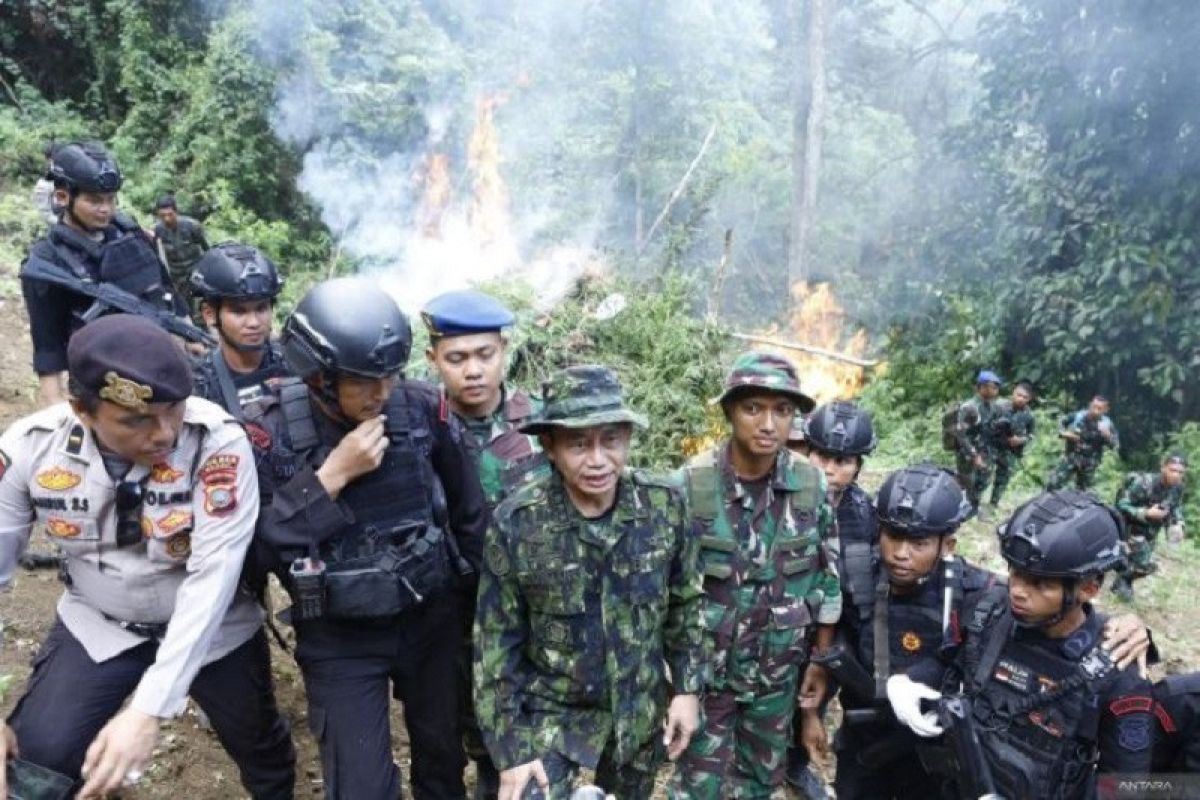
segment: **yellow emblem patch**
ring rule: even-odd
[[[165,535],[170,536],[177,533],[185,528],[191,527],[193,519],[192,514],[181,509],[175,509],[159,518],[156,521],[158,529]]]
[[[82,529],[80,525],[68,521],[60,518],[49,518],[46,523],[46,530],[49,535],[60,538],[73,538],[79,536]]]
[[[920,649],[922,643],[920,637],[914,632],[909,631],[904,633],[901,638],[901,644],[904,649],[909,652],[914,652]]]
[[[35,481],[42,488],[53,491],[63,491],[71,489],[80,484],[82,477],[76,473],[57,466],[37,474]]]
[[[158,483],[168,484],[173,483],[183,477],[183,471],[174,468],[169,464],[163,463],[153,465],[150,475],[151,480]]]
[[[153,388],[123,377],[112,371],[105,373],[106,386],[102,387],[98,393],[101,398],[133,411],[144,412],[148,409],[146,401],[153,396]]]

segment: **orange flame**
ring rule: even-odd
[[[440,238],[443,218],[451,202],[451,186],[449,172],[449,156],[443,153],[434,152],[426,155],[418,180],[423,185],[422,196],[417,216],[417,223],[422,234],[427,238]]]
[[[791,287],[792,313],[784,330],[772,329],[763,335],[781,338],[858,358],[863,358],[869,345],[869,337],[864,330],[847,331],[845,310],[837,299],[829,283],[810,284],[800,280]],[[788,357],[796,365],[804,391],[821,403],[842,399],[853,399],[862,391],[867,377],[864,368],[851,363],[794,350],[768,347]]]
[[[473,176],[472,185],[472,199],[468,217],[471,227],[482,244],[487,244],[509,234],[510,228],[508,193],[499,170],[500,158],[499,139],[494,120],[494,110],[507,99],[502,95],[479,97],[476,101],[476,122],[468,146],[468,165]]]

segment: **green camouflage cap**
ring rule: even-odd
[[[799,412],[805,415],[815,407],[815,401],[801,391],[799,379],[793,364],[785,358],[772,353],[749,351],[737,356],[727,376],[722,394],[713,400],[713,404],[722,403],[734,393],[747,388],[769,391],[785,395],[794,401]]]
[[[615,371],[602,365],[587,365],[564,368],[542,383],[542,412],[520,427],[521,433],[532,434],[542,433],[553,427],[582,428],[618,423],[630,423],[642,428],[648,427],[644,416],[633,411],[624,405],[620,383]]]

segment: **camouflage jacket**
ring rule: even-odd
[[[971,460],[977,453],[988,455],[991,450],[991,437],[992,423],[996,413],[995,404],[975,395],[961,404],[958,411],[955,429],[958,455]]]
[[[1035,433],[1035,418],[1029,406],[1015,410],[1010,399],[1000,399],[993,404],[994,414],[991,426],[994,450],[999,453],[1010,452],[1021,454]],[[1008,444],[1007,439],[1014,436],[1026,438],[1025,444],[1015,448]]]
[[[188,282],[191,268],[209,248],[201,224],[191,217],[179,215],[176,227],[173,229],[160,222],[155,225],[155,236],[162,245],[171,276],[176,281]]]
[[[1143,534],[1173,525],[1182,523],[1183,486],[1169,487],[1162,482],[1159,473],[1150,472],[1146,473],[1130,473],[1126,477],[1117,493],[1115,505],[1126,521],[1130,533]],[[1168,509],[1170,513],[1160,521],[1151,521],[1146,518],[1146,511],[1155,506],[1160,506]]]
[[[699,455],[683,468],[679,477],[688,494],[694,538],[699,542],[706,598],[705,619],[713,657],[710,688],[752,696],[778,685],[806,659],[813,624],[836,624],[840,616],[842,597],[837,568],[839,548],[832,510],[827,501],[824,474],[782,449],[757,501],[733,472],[727,443],[718,450]]]
[[[522,391],[515,391],[510,396],[507,392],[499,408],[489,417],[478,419],[459,416],[465,428],[472,433],[476,445],[474,453],[482,487],[489,507],[494,509],[505,495],[509,493],[517,486],[549,472],[549,464],[542,454],[537,438],[520,433],[518,427],[537,412],[539,404]]]
[[[1119,448],[1119,435],[1110,418],[1106,415],[1096,419],[1089,418],[1086,408],[1064,418],[1062,430],[1079,435],[1078,441],[1067,440],[1066,445],[1067,453],[1073,460],[1089,462],[1097,464],[1101,461],[1104,449],[1108,447],[1115,449]],[[1104,431],[1111,431],[1111,439],[1104,436]]]
[[[485,743],[501,771],[556,751],[592,769],[609,745],[617,763],[629,763],[660,730],[668,695],[667,668],[676,693],[697,693],[702,689],[706,657],[702,615],[702,587],[695,541],[686,535],[687,510],[681,492],[665,480],[628,469],[621,478],[613,512],[596,521],[583,518],[570,502],[556,470],[519,488],[497,507],[487,539],[475,624],[475,707]]]

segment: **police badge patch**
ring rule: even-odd
[[[1139,752],[1144,750],[1150,745],[1151,735],[1150,719],[1142,717],[1128,717],[1119,719],[1117,725],[1118,743],[1121,748],[1131,752]]]

